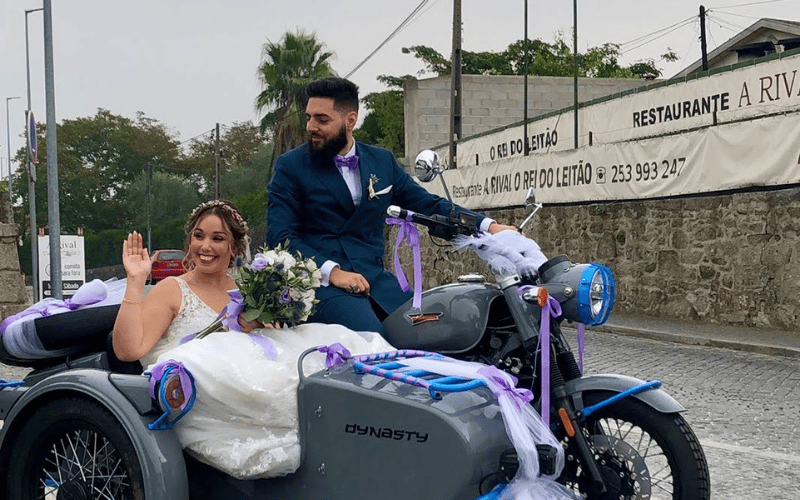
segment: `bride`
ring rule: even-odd
[[[240,322],[246,332],[257,328],[252,334],[267,337],[275,348],[274,358],[266,355],[261,345],[242,332],[219,332],[181,344],[182,338],[211,324],[229,301],[228,291],[237,288],[228,271],[237,259],[245,255],[248,244],[248,227],[237,208],[229,202],[214,200],[199,205],[191,213],[185,226],[187,252],[184,264],[188,272],[179,277],[164,279],[145,295],[145,284],[153,265],[140,233],[132,232],[123,243],[122,258],[127,275],[127,284],[112,335],[114,353],[122,361],[140,360],[146,370],[157,363],[172,360],[182,363],[195,378],[197,397],[194,407],[175,427],[181,445],[196,458],[240,479],[263,478],[289,474],[298,468],[300,456],[297,408],[297,358],[307,348],[339,342],[354,355],[388,351],[393,349],[378,333],[353,331],[339,325],[304,324],[293,328],[265,328],[258,322]],[[304,368],[307,373],[322,369],[324,356],[307,357]]]

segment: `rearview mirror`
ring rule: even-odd
[[[422,182],[431,182],[441,171],[440,160],[440,156],[432,150],[423,150],[417,155],[415,162],[415,169],[416,177]]]

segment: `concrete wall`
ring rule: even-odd
[[[610,266],[617,281],[617,304],[614,310],[642,315],[723,324],[800,330],[800,187],[772,191],[665,200],[610,203],[573,206],[544,207],[525,230],[525,234],[537,241],[548,256],[565,253],[575,262],[595,261]],[[486,268],[472,254],[459,254],[433,245],[426,235],[422,238],[424,284],[426,288],[453,281],[460,275],[478,271],[489,277]],[[520,224],[525,215],[522,208],[488,212],[495,220]],[[401,257],[410,277],[411,254],[404,245]],[[391,248],[387,255],[387,262],[392,262]]]
[[[22,274],[20,268],[17,250],[19,231],[16,224],[9,223],[11,219],[10,205],[6,191],[0,199],[0,237],[0,319],[3,319],[26,308],[30,303]]]
[[[462,75],[462,138],[504,127],[523,120],[524,100],[524,76],[498,76]],[[415,158],[419,151],[447,143],[449,139],[450,94],[451,77],[445,76],[436,78],[409,81],[405,87],[405,137],[407,158]],[[530,118],[572,106],[574,98],[573,77],[528,77],[528,114]],[[641,80],[580,78],[578,82],[578,97],[580,102],[585,102],[649,83]]]

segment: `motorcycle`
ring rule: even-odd
[[[36,341],[51,353],[31,360],[14,356],[0,341],[0,362],[34,368],[21,383],[0,383],[0,492],[15,500],[112,498],[147,499],[364,499],[379,496],[386,499],[489,500],[497,498],[521,468],[521,458],[510,439],[495,394],[482,384],[453,387],[411,385],[392,378],[376,380],[352,361],[314,373],[303,373],[303,358],[314,353],[309,349],[298,361],[298,406],[301,465],[293,474],[273,479],[237,480],[185,454],[172,430],[155,430],[164,419],[175,423],[185,409],[166,375],[156,382],[157,393],[151,392],[151,378],[141,375],[141,365],[119,362],[107,344],[117,310],[110,306],[69,312],[35,320]],[[561,330],[564,320],[596,325],[608,318],[613,301],[613,278],[608,270],[595,264],[573,264],[562,255],[533,270],[498,272],[495,284],[472,278],[426,291],[420,310],[410,301],[384,320],[389,342],[399,349],[425,350],[495,366],[518,377],[520,386],[532,390],[532,403],[560,442],[561,449],[536,445],[541,474],[558,475],[559,454],[564,462],[558,481],[588,499],[633,498],[709,499],[708,469],[701,446],[681,415],[683,408],[657,384],[618,375],[583,375]],[[430,218],[393,209],[391,214],[428,227],[431,234],[448,238],[475,234],[475,221],[463,214]],[[417,161],[420,180],[430,180],[441,173],[432,153]],[[383,371],[395,370],[391,362]]]
[[[454,211],[448,216],[417,214],[392,206],[387,213],[396,221],[426,226],[430,235],[471,247],[495,274],[493,283],[476,274],[423,292],[419,308],[411,300],[384,320],[387,340],[395,347],[434,351],[460,359],[494,365],[520,378],[518,386],[534,391],[534,405],[551,423],[551,428],[566,451],[566,465],[558,481],[591,499],[646,499],[707,500],[711,494],[708,467],[701,444],[681,414],[685,409],[662,389],[659,381],[644,381],[622,375],[584,375],[561,328],[572,323],[582,336],[584,326],[605,323],[614,304],[614,281],[610,269],[597,264],[575,264],[564,255],[553,257],[537,267],[508,265],[515,251],[504,244],[491,246],[491,238],[478,238],[475,220],[468,214]],[[418,179],[425,183],[439,177],[449,199],[437,153],[423,150],[415,164]],[[525,204],[532,211],[520,226],[520,232],[542,205],[536,202],[534,189],[529,190]],[[532,244],[522,236],[521,246]]]
[[[304,373],[304,359],[321,355],[316,348],[307,349],[297,361],[299,380],[297,392],[301,457],[299,469],[290,475],[268,479],[238,480],[184,453],[172,428],[189,409],[194,398],[169,365],[161,375],[145,376],[139,363],[123,363],[114,357],[109,335],[119,305],[83,309],[35,319],[20,331],[22,337],[46,349],[38,358],[22,358],[7,349],[11,339],[7,329],[0,344],[0,362],[34,368],[21,382],[0,382],[0,490],[2,497],[17,500],[156,499],[285,499],[324,500],[384,498],[394,500],[413,498],[464,500],[495,500],[523,465],[506,428],[504,411],[496,393],[479,380],[436,376],[435,372],[411,372],[398,379],[398,360],[421,355],[410,351],[354,358],[313,373]],[[539,472],[556,476],[557,441],[552,446],[540,444],[533,449]]]

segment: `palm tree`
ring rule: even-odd
[[[296,33],[286,32],[280,42],[269,41],[264,45],[262,62],[258,69],[258,75],[264,88],[256,98],[256,108],[260,112],[266,108],[271,110],[262,117],[260,127],[262,134],[272,127],[274,148],[273,160],[283,153],[304,142],[306,138],[304,110],[307,103],[304,87],[311,81],[334,74],[328,61],[335,54],[323,50],[325,45],[318,41],[314,34],[308,35],[301,31]]]

